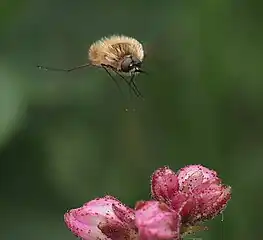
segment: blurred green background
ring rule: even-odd
[[[1,215],[0,239],[18,240],[76,239],[64,225],[63,215],[68,209],[78,207],[95,197],[111,194],[132,207],[137,200],[149,198],[150,176],[155,169],[167,164],[176,171],[187,164],[202,164],[219,172],[224,182],[233,187],[233,198],[225,211],[223,224],[220,216],[208,223],[209,230],[196,235],[206,240],[229,239],[260,239],[262,235],[261,227],[262,215],[261,207],[256,204],[262,203],[262,187],[263,143],[263,66],[263,55],[262,6],[256,0],[218,0],[124,1],[80,1],[1,0],[0,7],[0,172]],[[117,33],[134,37],[143,43],[147,54],[143,67],[150,75],[140,75],[137,79],[138,86],[144,95],[145,101],[138,99],[129,100],[128,91],[122,96],[107,74],[101,69],[92,68],[69,73],[39,71],[36,66],[40,64],[56,67],[72,67],[86,62],[88,46],[99,38]],[[124,111],[128,105],[135,107],[136,111]],[[128,88],[122,84],[123,90]]]

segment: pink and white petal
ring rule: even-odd
[[[97,226],[100,222],[105,221],[106,221],[106,217],[104,215],[100,215],[99,213],[91,211],[92,210],[86,211],[88,210],[84,207],[80,207],[82,208],[74,209],[70,210],[69,213],[70,214],[75,218],[75,220],[79,222],[84,224],[89,225]],[[115,219],[112,216],[113,220]]]
[[[222,189],[221,194],[216,196],[218,197],[216,199],[212,198],[209,205],[206,207],[205,212],[206,219],[211,219],[223,212],[223,211],[226,207],[228,202],[231,198],[231,187],[223,186]]]
[[[169,239],[180,240],[180,224],[181,226],[180,215],[176,212],[171,210],[165,203],[161,203],[157,201],[149,201],[145,202],[140,202],[137,204],[135,213],[136,219],[136,225],[138,229],[139,233],[139,239],[142,240],[171,240]]]
[[[96,224],[85,224],[77,220],[73,214],[72,215],[72,211],[69,212],[64,214],[64,219],[67,226],[74,235],[83,239],[84,240],[92,240],[96,239],[107,240],[111,240],[108,238],[98,229]]]
[[[112,204],[118,204],[121,202],[115,198],[111,196],[106,196],[102,198],[97,198],[91,201],[84,204],[83,207],[87,213],[92,212],[96,212],[101,215],[105,215],[106,216],[110,214],[110,215],[114,215],[113,209],[112,208]]]
[[[196,171],[189,174],[188,173],[188,177],[184,180],[183,179],[181,186],[180,184],[180,189],[182,192],[189,193],[193,192],[194,189],[199,187],[202,186],[203,179],[203,175],[202,172],[198,171]]]
[[[227,204],[231,197],[231,188],[229,187],[224,186],[220,185],[211,185],[214,186],[207,189],[204,189],[202,193],[201,193],[196,197],[197,201],[197,207],[198,211],[195,215],[191,213],[191,218],[193,222],[205,221],[206,220],[211,219],[220,214],[225,208]]]
[[[184,186],[184,182],[189,178],[199,178],[195,181],[198,182],[201,180],[200,178],[200,174],[197,174],[198,172],[201,173],[202,177],[202,184],[203,183],[209,180],[211,180],[217,183],[220,183],[221,181],[218,177],[216,172],[213,170],[211,170],[201,165],[189,165],[179,170],[177,173],[178,178],[179,182],[179,186],[182,187],[183,184]]]
[[[125,206],[122,204],[113,204],[112,207],[114,212],[116,216],[120,221],[125,223],[129,226],[131,227],[135,227],[135,214],[134,210],[130,208]]]

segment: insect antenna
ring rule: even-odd
[[[91,66],[93,66],[89,63],[88,63],[81,65],[77,66],[67,69],[56,68],[48,67],[43,66],[39,65],[37,67],[42,70],[49,71],[58,71],[69,72],[83,68]]]

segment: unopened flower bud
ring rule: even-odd
[[[104,197],[95,199],[85,204],[81,207],[76,209],[71,210],[64,215],[65,222],[67,226],[76,236],[81,238],[84,240],[94,240],[98,239],[105,240],[123,240],[121,239],[133,240],[137,239],[137,233],[135,228],[134,221],[135,216],[133,210],[127,207],[119,201],[113,197],[109,196]]]

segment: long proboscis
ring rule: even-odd
[[[148,75],[148,72],[145,71],[141,69],[139,69],[134,72],[142,73]]]

